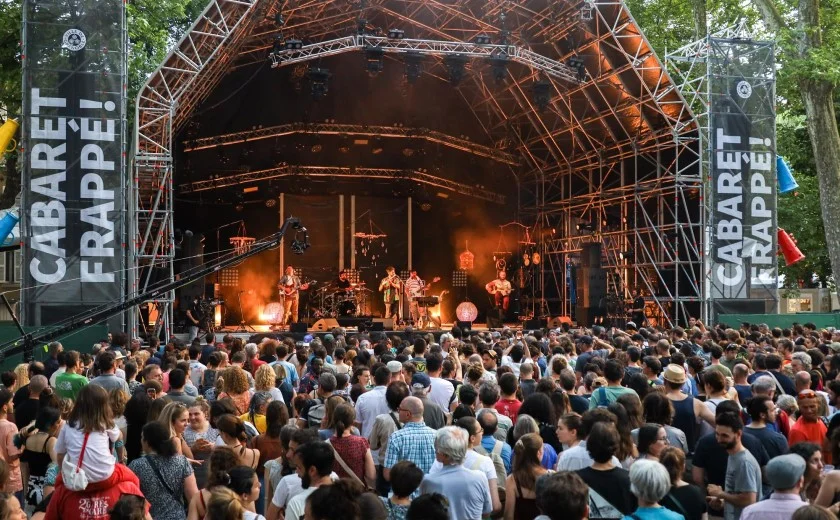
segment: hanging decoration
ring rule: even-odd
[[[230,237],[229,241],[236,255],[240,255],[248,252],[256,240],[254,237],[248,237],[246,233],[245,225],[244,221],[241,220],[235,236]]]
[[[360,215],[356,222],[357,223],[365,217],[367,217],[367,231],[357,231],[354,235],[359,241],[357,247],[354,251],[354,255],[359,255],[367,261],[371,267],[375,267],[388,251],[386,242],[387,234],[373,222],[371,209]]]
[[[468,242],[466,240],[466,250],[459,255],[459,263],[460,269],[468,271],[474,269],[474,263],[475,255],[469,251]]]

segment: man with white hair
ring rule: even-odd
[[[245,350],[246,358],[250,363],[251,370],[252,374],[255,374],[257,369],[262,365],[267,363],[258,358],[259,354],[259,349],[255,343],[247,343],[245,346]]]
[[[490,514],[492,510],[492,501],[487,478],[483,472],[466,468],[463,464],[467,453],[468,433],[460,427],[448,426],[439,430],[435,437],[436,460],[444,466],[441,470],[424,478],[420,486],[420,494],[440,493],[448,499],[450,506],[449,512],[451,520],[472,519],[479,519]]]
[[[812,361],[810,355],[805,352],[793,352],[790,365],[793,372],[795,374],[801,371],[811,372],[810,371],[812,368]]]
[[[659,520],[677,520],[684,519],[683,515],[665,508],[659,507],[659,502],[670,492],[671,482],[668,471],[661,463],[651,460],[639,459],[631,466],[629,475],[631,492],[638,498],[638,508],[629,518],[655,518]]]

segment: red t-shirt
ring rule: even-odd
[[[252,359],[251,362],[252,376],[255,376],[258,368],[267,363],[264,361],[262,361],[258,359]]]
[[[519,411],[522,404],[520,400],[514,399],[510,400],[506,399],[501,399],[494,405],[497,412],[510,418],[515,425]]]
[[[827,426],[820,420],[813,422],[806,422],[801,416],[790,429],[788,440],[790,446],[800,442],[812,442],[822,446],[827,433]]]
[[[109,520],[110,516],[108,512],[120,498],[124,494],[144,496],[139,486],[139,478],[123,464],[117,464],[111,477],[103,481],[89,484],[83,492],[77,492],[71,491],[64,487],[61,474],[57,478],[54,492],[46,513],[46,520]],[[148,513],[151,505],[146,501],[144,510]]]
[[[365,475],[365,461],[366,455],[369,449],[369,443],[367,439],[363,437],[354,435],[339,438],[335,436],[331,437],[329,441],[345,463],[360,480],[364,481]],[[334,463],[333,470],[340,478],[352,478],[339,463],[337,459]]]

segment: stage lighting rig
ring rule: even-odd
[[[285,19],[282,13],[280,12],[279,12],[275,15],[274,19],[275,23],[279,26],[281,26],[285,24]]]
[[[551,101],[551,84],[547,79],[543,79],[534,83],[532,88],[533,100],[540,112],[545,112]]]
[[[285,41],[284,46],[286,50],[298,50],[302,49],[303,45],[303,41],[296,39],[289,39]]]
[[[474,42],[476,45],[487,45],[491,44],[491,39],[489,35],[484,34],[480,34],[476,36],[475,35]]]
[[[388,30],[387,35],[388,38],[394,40],[401,40],[405,38],[405,32],[402,30],[393,28]]]
[[[619,258],[622,260],[632,260],[636,254],[632,251],[624,251],[619,253]]]
[[[403,57],[406,69],[405,74],[408,82],[411,84],[415,83],[417,79],[421,76],[423,68],[422,66],[425,59],[423,55],[416,51],[408,51]]]
[[[586,74],[585,63],[583,59],[576,56],[568,58],[567,65],[576,70],[578,78],[582,83],[586,78]]]
[[[577,231],[580,232],[587,232],[591,233],[595,231],[595,227],[593,223],[585,221],[580,221],[576,226]]]
[[[490,58],[491,69],[494,80],[498,83],[503,82],[507,76],[507,67],[510,61],[507,56],[494,56]]]
[[[316,67],[310,67],[307,72],[307,76],[311,83],[311,93],[314,99],[319,99],[325,96],[328,92],[328,81],[331,75],[328,69]]]
[[[272,47],[272,52],[275,54],[282,52],[285,48],[285,42],[284,38],[282,34],[275,36]]]

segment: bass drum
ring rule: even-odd
[[[348,299],[339,303],[338,308],[338,312],[339,316],[352,316],[356,314],[357,310],[357,306],[354,300]]]

